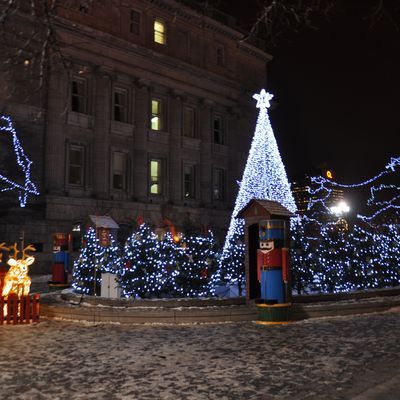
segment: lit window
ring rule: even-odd
[[[157,159],[153,159],[151,160],[150,161],[150,194],[154,195],[158,195],[162,194],[162,164],[161,160]]]
[[[68,152],[68,184],[74,185],[78,185],[82,186],[84,182],[84,150],[83,146],[71,145]]]
[[[87,113],[87,87],[86,80],[80,78],[74,77],[72,81],[71,90],[71,111],[82,113]]]
[[[185,107],[184,109],[183,120],[183,135],[187,137],[195,137],[195,112],[193,108],[189,107]]]
[[[126,153],[120,152],[113,152],[113,166],[112,185],[113,189],[117,189],[122,190],[126,188],[126,175],[127,157]]]
[[[183,177],[184,179],[184,198],[191,199],[195,198],[195,166],[191,165],[184,165]]]
[[[134,34],[139,35],[140,33],[140,29],[141,15],[138,11],[134,10],[131,10],[130,15],[130,32]]]
[[[114,119],[115,121],[126,122],[127,120],[127,93],[125,90],[121,89],[115,89],[114,92]]]
[[[213,123],[213,142],[217,144],[223,144],[223,122],[221,117],[219,116],[214,116]]]
[[[166,42],[166,34],[165,25],[164,21],[160,20],[161,19],[156,19],[154,22],[154,42],[159,44],[164,45]]]
[[[214,200],[223,200],[224,198],[224,170],[223,170],[219,168],[214,168],[213,171],[213,181],[212,183],[213,191],[212,195]]]
[[[163,104],[161,100],[157,99],[152,99],[151,104],[151,129],[154,130],[162,130],[163,128]]]

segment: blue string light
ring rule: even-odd
[[[337,292],[353,290],[397,286],[400,281],[400,250],[399,187],[393,184],[378,184],[378,180],[386,175],[398,172],[400,163],[400,158],[391,158],[390,162],[383,171],[372,178],[360,183],[349,185],[330,181],[323,177],[311,178],[316,187],[311,186],[310,193],[311,200],[306,214],[294,224],[292,258],[293,268],[294,286],[298,291]],[[347,188],[358,188],[370,185],[370,196],[367,205],[378,209],[369,216],[358,214],[354,225],[348,229],[344,229],[341,220],[334,219],[325,203],[334,187]],[[378,200],[378,195],[386,192],[386,200]]]
[[[0,189],[1,192],[16,190],[18,191],[18,195],[20,207],[26,207],[28,193],[36,195],[40,195],[35,185],[31,180],[30,175],[32,161],[26,156],[17,136],[16,132],[13,126],[11,118],[7,116],[0,116],[1,125],[0,126],[0,132],[11,135],[17,162],[23,173],[25,181],[23,185],[17,183],[8,178],[4,175],[0,174],[0,180],[5,186]]]

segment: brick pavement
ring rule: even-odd
[[[320,399],[389,400],[400,391],[398,364],[400,352],[400,310],[397,308],[384,313],[307,320],[280,326],[264,327],[251,322],[178,326],[140,326],[46,321],[34,326],[4,326],[0,328],[0,385],[2,398],[19,399],[134,399],[221,400]]]

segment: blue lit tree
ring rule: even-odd
[[[101,269],[101,273],[108,273],[117,274],[120,268],[121,264],[121,251],[119,246],[116,240],[112,236],[110,239],[110,246],[104,247],[99,261],[100,267]]]
[[[72,286],[75,292],[84,294],[93,295],[94,293],[94,279],[96,275],[96,294],[99,294],[101,285],[101,270],[100,261],[103,255],[104,249],[100,246],[94,228],[89,228],[83,238],[79,258],[74,263],[72,278]]]
[[[196,236],[198,237],[187,237],[183,238],[181,247],[177,249],[178,273],[175,279],[176,290],[179,297],[189,297],[210,296],[214,294],[214,288],[216,284],[217,273],[217,267],[215,246],[215,242],[212,233],[209,231],[206,237]]]
[[[311,200],[309,210],[295,226],[294,235],[295,247],[292,252],[293,270],[293,276],[298,279],[296,283],[301,291],[309,289],[321,292],[341,292],[358,289],[380,288],[398,285],[400,278],[400,204],[399,187],[393,184],[387,184],[379,183],[383,178],[387,179],[396,180],[397,176],[389,175],[399,171],[400,158],[393,158],[383,171],[367,181],[352,185],[345,185],[330,181],[323,177],[312,177],[313,184],[310,194]],[[329,209],[326,205],[325,201],[334,187],[345,188],[355,188],[369,185],[371,195],[367,203],[369,207],[366,215],[358,215],[354,224],[346,231],[329,216]]]
[[[125,245],[122,260],[122,264],[119,273],[119,280],[122,291],[122,295],[126,297],[136,297],[145,298],[160,297],[164,291],[164,287],[167,276],[167,272],[164,264],[161,259],[160,246],[160,242],[157,237],[151,230],[149,226],[143,223],[139,226],[138,230],[129,237]]]
[[[161,265],[165,272],[165,278],[163,286],[161,291],[163,296],[168,297],[179,297],[179,293],[176,280],[179,275],[180,271],[180,260],[182,260],[182,253],[185,251],[174,241],[173,236],[169,231],[160,243],[160,252],[159,256]]]
[[[243,262],[244,258],[243,232],[244,220],[236,218],[237,214],[252,198],[277,201],[289,210],[295,213],[296,207],[291,191],[284,165],[281,158],[276,140],[272,129],[267,110],[270,106],[270,100],[274,97],[263,89],[252,97],[258,101],[256,107],[260,109],[254,135],[236,200],[219,265],[221,279],[233,283],[244,282],[244,272]],[[233,259],[242,261],[232,263]]]

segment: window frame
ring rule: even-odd
[[[225,144],[224,121],[224,120],[221,114],[215,114],[213,115],[212,126],[212,140],[214,144],[223,145]],[[218,130],[219,131],[216,131],[215,122],[219,120],[220,126]],[[218,135],[220,140],[216,140],[216,132]]]
[[[74,75],[71,80],[70,99],[70,108],[72,112],[83,114],[88,114],[88,80],[82,77]],[[74,83],[83,83],[83,94],[79,94],[79,90],[74,94]],[[75,98],[77,102],[77,107],[75,107],[74,102]]]
[[[154,43],[161,46],[166,46],[167,44],[167,28],[165,20],[161,18],[157,17],[155,17],[153,23],[153,43]],[[156,24],[160,24],[161,27],[162,25],[163,30],[161,31],[156,29]]]
[[[218,44],[216,48],[216,62],[218,66],[225,67],[226,65],[226,49],[224,45],[220,44]]]
[[[149,186],[148,190],[149,196],[154,196],[159,197],[164,195],[164,189],[165,191],[164,184],[165,180],[164,176],[165,162],[161,157],[154,156],[150,156],[148,165],[149,171],[149,177],[148,182]],[[157,161],[158,165],[158,173],[155,177],[157,178],[153,181],[152,168],[152,163]],[[157,185],[159,189],[157,193],[152,192],[152,187],[153,185]]]
[[[194,164],[189,163],[185,163],[183,164],[182,173],[182,195],[184,200],[195,200],[196,198],[197,191],[196,190],[196,165]],[[190,180],[187,180],[185,170],[186,168],[190,168]],[[187,195],[186,185],[189,184],[190,188],[189,191],[189,195]]]
[[[196,109],[193,107],[189,105],[185,105],[183,109],[182,131],[183,136],[186,137],[191,138],[195,138],[197,133],[196,130]],[[188,135],[186,129],[186,111],[189,111],[190,110],[192,115],[191,128],[192,133]]]
[[[165,131],[166,129],[166,119],[165,117],[166,113],[165,108],[166,110],[166,104],[165,100],[159,97],[151,97],[150,102],[150,129],[154,131]],[[157,102],[159,105],[159,109],[157,113],[153,113],[153,102]],[[157,118],[159,119],[158,128],[153,127],[153,118]]]
[[[128,153],[118,150],[113,150],[112,152],[112,156],[111,163],[112,161],[111,176],[111,186],[112,190],[121,191],[125,191],[127,190],[128,174]],[[122,171],[117,171],[115,163],[117,154],[123,156],[123,162]],[[116,187],[115,184],[115,176],[118,175],[116,172],[121,172],[122,179],[122,183],[121,187]]]
[[[67,147],[67,177],[66,182],[68,186],[81,187],[85,187],[85,173],[86,167],[85,169],[86,155],[86,149],[84,145],[69,143]],[[71,167],[80,167],[80,183],[71,182]],[[71,164],[71,151],[78,151],[78,149],[81,154],[81,164]]]
[[[113,88],[113,92],[112,107],[113,105],[112,113],[112,117],[113,121],[125,123],[128,123],[129,119],[129,93],[128,89],[122,87],[116,86]],[[125,104],[123,106],[119,105],[116,104],[116,94],[122,94],[124,99]],[[117,119],[116,116],[116,111],[118,106],[120,111],[123,110],[123,114],[121,119]]]
[[[130,11],[129,26],[129,32],[132,34],[137,35],[139,36],[141,32],[141,27],[142,13],[139,11],[135,9],[131,9]],[[139,16],[138,17],[138,21],[135,21],[133,17],[135,15]],[[136,27],[136,29],[133,29],[133,27]]]
[[[215,167],[213,167],[212,172],[212,197],[213,201],[224,201],[225,199],[225,190],[226,172],[223,168]],[[216,181],[216,173],[218,173],[219,178],[218,176],[219,182],[218,187],[216,187],[217,182]],[[216,194],[216,188],[217,189],[217,193],[219,194]]]

